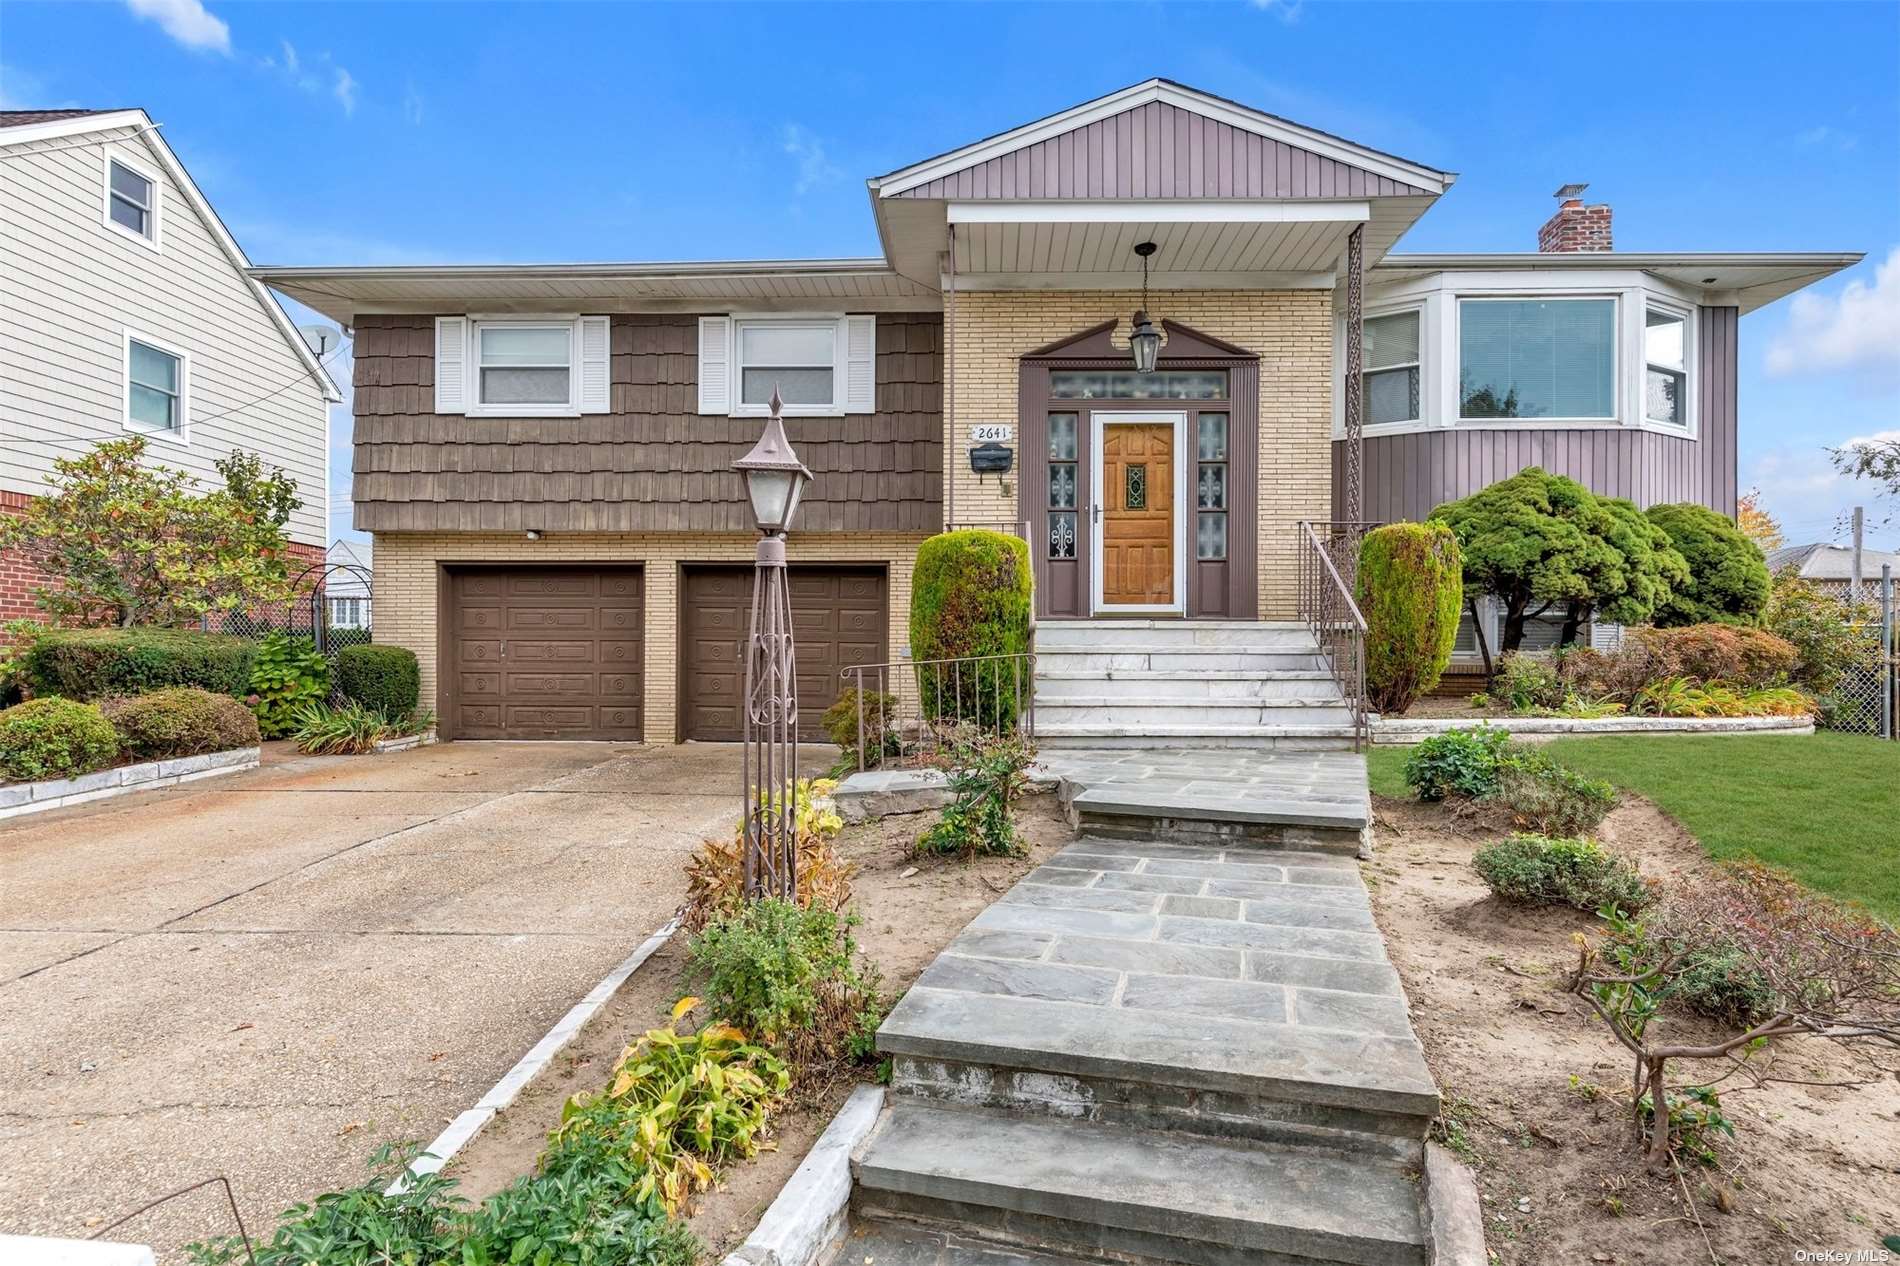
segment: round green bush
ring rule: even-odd
[[[1654,624],[1667,627],[1706,623],[1759,624],[1770,595],[1771,581],[1762,551],[1726,516],[1693,502],[1654,505],[1646,512],[1651,521],[1665,532],[1688,565],[1690,578],[1657,607]]]
[[[239,698],[248,692],[258,645],[242,638],[178,629],[131,628],[121,629],[50,630],[40,636],[25,657],[24,674],[36,695],[58,695],[78,700],[134,695],[174,686],[189,686]]]
[[[1032,581],[1027,543],[1017,537],[983,530],[960,530],[934,536],[920,545],[912,580],[909,634],[913,661],[1026,654],[1030,643]],[[1019,698],[1027,699],[1030,687],[1027,668],[1007,661],[992,661],[984,666],[968,666],[954,673],[919,669],[919,686],[923,709],[929,718],[972,721],[987,727],[1014,725]]]
[[[130,757],[141,760],[160,760],[253,746],[261,742],[257,722],[251,710],[236,699],[191,687],[175,687],[128,698],[105,701],[100,708],[115,730],[122,750]]]
[[[9,780],[27,781],[80,775],[109,765],[118,754],[119,746],[115,730],[96,706],[68,699],[49,697],[36,698],[0,712],[0,774]]]
[[[1593,840],[1523,834],[1481,848],[1473,855],[1473,865],[1500,899],[1523,904],[1565,905],[1591,912],[1609,904],[1626,913],[1633,913],[1649,903],[1651,892],[1632,863],[1604,849]]]
[[[337,653],[334,665],[335,687],[345,698],[390,717],[407,716],[418,707],[420,687],[418,656],[408,649],[388,645],[365,644],[346,647]]]
[[[1446,524],[1396,523],[1370,531],[1361,546],[1357,583],[1357,602],[1368,627],[1366,643],[1366,686],[1371,707],[1386,715],[1400,715],[1437,684],[1451,658],[1463,605],[1462,560],[1456,537]]]

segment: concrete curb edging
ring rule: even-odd
[[[1483,1231],[1482,1206],[1474,1174],[1441,1145],[1427,1141],[1422,1186],[1422,1193],[1432,1266],[1486,1266],[1488,1258]]]
[[[0,1260],[15,1266],[154,1266],[156,1259],[151,1246],[124,1242],[83,1240],[36,1236],[0,1234]]]
[[[1371,740],[1374,745],[1409,745],[1452,730],[1484,725],[1520,736],[1550,736],[1580,734],[1733,734],[1766,733],[1811,736],[1816,730],[1811,717],[1720,717],[1716,718],[1620,717],[1585,718],[1504,716],[1493,718],[1432,718],[1377,720],[1370,723]]]
[[[681,923],[677,914],[597,983],[581,1001],[573,1006],[474,1106],[458,1115],[427,1147],[422,1155],[384,1193],[391,1196],[402,1193],[411,1174],[419,1176],[439,1171],[537,1077],[638,968],[669,939]]]
[[[255,746],[120,766],[65,779],[50,779],[0,786],[0,820],[148,790],[158,789],[254,768],[260,764],[261,748]]]
[[[853,1091],[773,1201],[747,1239],[723,1259],[720,1266],[811,1266],[843,1238],[853,1181],[850,1158],[860,1142],[872,1132],[882,1113],[886,1091],[878,1085],[863,1085]]]
[[[925,769],[885,769],[858,771],[847,776],[831,794],[833,806],[846,823],[855,825],[891,816],[941,809],[950,803],[954,796],[945,770]],[[1037,763],[1028,768],[1026,793],[1035,794],[1059,789],[1061,780]]]
[[[423,746],[433,745],[438,741],[436,732],[432,729],[423,733],[388,739],[376,740],[372,748],[372,753],[380,755],[404,751]]]

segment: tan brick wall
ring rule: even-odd
[[[1296,593],[1294,527],[1300,519],[1325,520],[1330,514],[1332,338],[1330,290],[1260,292],[1158,291],[1150,295],[1149,311],[1260,354],[1258,541],[1260,616],[1271,619],[1292,618]],[[1006,523],[1020,519],[1013,474],[1005,492],[994,475],[979,480],[968,468],[968,426],[983,422],[1018,422],[1018,358],[1024,353],[1112,317],[1126,319],[1140,301],[1139,292],[971,292],[954,297],[954,435],[946,435],[946,478],[954,482],[954,519],[957,524]]]
[[[751,561],[756,540],[753,536],[557,534],[532,542],[519,534],[376,534],[374,556],[374,629],[377,642],[409,647],[419,657],[425,706],[437,707],[438,565],[456,562],[636,562],[644,565],[644,729],[649,743],[672,743],[676,734],[680,571],[683,564]],[[911,576],[921,535],[869,534],[791,536],[790,562],[883,563],[888,565],[889,651],[894,660],[906,645]]]

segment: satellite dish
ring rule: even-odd
[[[299,332],[314,355],[322,360],[341,343],[341,332],[335,327],[317,324],[310,324],[299,327]]]

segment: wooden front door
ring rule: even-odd
[[[1101,603],[1102,607],[1165,608],[1179,606],[1176,579],[1177,526],[1175,497],[1176,421],[1132,422],[1104,420],[1101,429]]]

